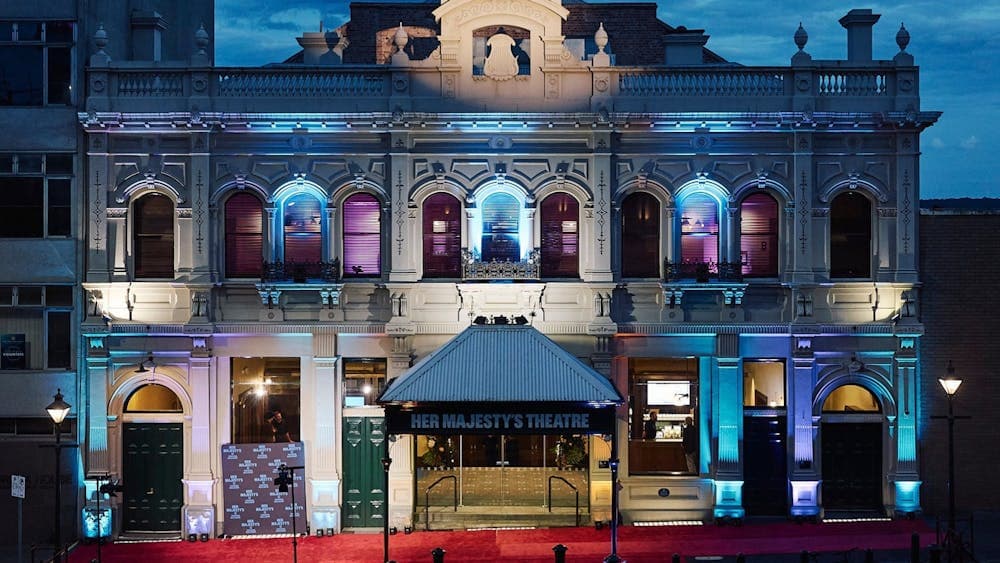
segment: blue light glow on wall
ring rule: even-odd
[[[716,519],[725,517],[736,518],[744,518],[745,512],[742,506],[742,493],[743,481],[716,481],[716,496],[713,514]]]
[[[895,481],[895,488],[896,492],[895,499],[895,511],[899,514],[915,513],[920,511],[920,497],[919,492],[922,481]]]

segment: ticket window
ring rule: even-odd
[[[634,474],[683,474],[691,472],[685,455],[684,432],[685,426],[692,426],[687,449],[698,452],[698,432],[692,428],[697,424],[698,400],[698,362],[693,358],[670,359],[630,359],[630,394],[631,400],[629,458],[629,473]]]

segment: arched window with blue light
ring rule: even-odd
[[[427,278],[457,278],[461,276],[461,232],[462,206],[458,199],[447,193],[440,192],[429,197],[423,202],[423,276]]]
[[[368,193],[358,193],[347,198],[343,205],[343,267],[344,277],[372,277],[381,275],[381,206],[377,198]]]
[[[540,208],[541,260],[541,277],[578,277],[579,264],[578,237],[579,204],[575,198],[565,193],[556,193],[545,198],[542,202]]]
[[[719,252],[719,214],[717,201],[708,194],[698,192],[690,194],[680,202],[680,226],[681,262],[685,264],[707,264],[714,271],[718,262]]]
[[[851,191],[840,194],[832,201],[830,211],[830,278],[871,278],[872,254],[872,212],[870,200],[862,194]]]
[[[322,225],[321,202],[314,196],[307,193],[298,193],[285,200],[283,212],[284,254],[284,262],[295,264],[318,263],[322,261]]]
[[[774,197],[766,193],[755,193],[744,199],[740,207],[740,244],[742,268],[743,275],[747,277],[776,277],[778,273],[778,205]]]
[[[639,192],[630,195],[623,200],[621,213],[622,227],[621,276],[628,278],[647,278],[660,276],[659,251],[660,224],[659,220],[660,206],[656,198],[647,193]]]
[[[520,261],[520,245],[519,234],[520,204],[514,196],[504,193],[496,193],[486,198],[482,208],[482,237],[481,256],[483,261],[505,261],[516,262]]]

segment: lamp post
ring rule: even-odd
[[[55,437],[55,489],[54,525],[55,541],[55,551],[53,560],[58,563],[63,561],[62,553],[61,522],[61,493],[60,478],[61,456],[61,424],[72,407],[62,399],[61,389],[57,389],[54,399],[45,409],[53,422]]]
[[[953,399],[962,383],[962,379],[956,377],[954,366],[949,359],[945,377],[939,378],[939,382],[946,393],[948,401],[948,416],[931,416],[935,419],[947,419],[948,423],[948,529],[946,539],[950,546],[957,538],[955,520],[955,485],[954,424],[955,420],[971,418],[967,416],[955,416],[953,408]]]
[[[383,563],[389,563],[389,510],[388,505],[389,495],[388,491],[389,485],[389,472],[392,461],[388,453],[388,441],[386,438],[385,455],[381,460],[382,465],[384,470],[383,491],[384,498],[383,503]]]

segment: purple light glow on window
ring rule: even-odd
[[[345,277],[370,277],[380,275],[380,248],[381,244],[380,203],[373,195],[360,193],[350,197],[344,202],[343,251],[343,269]]]

